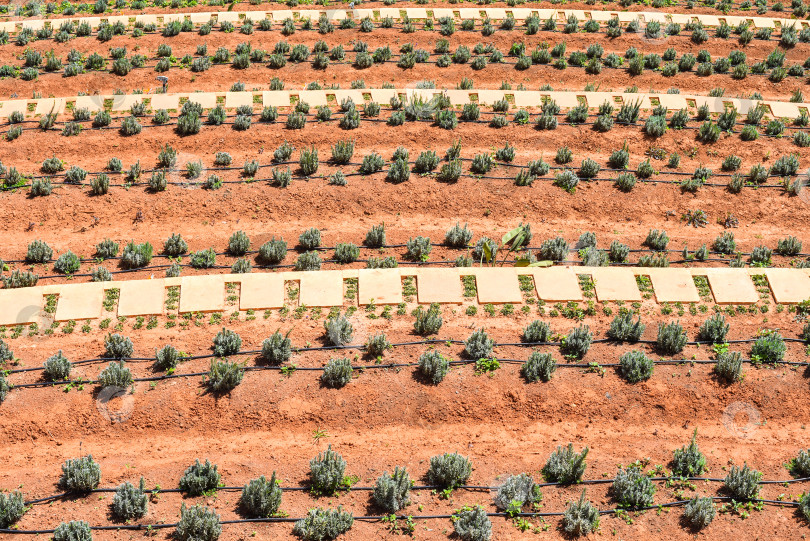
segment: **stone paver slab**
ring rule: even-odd
[[[79,109],[84,108],[88,109],[91,112],[97,112],[103,110],[104,106],[104,101],[105,97],[100,95],[95,95],[91,96],[77,96],[75,104],[75,108]]]
[[[370,305],[372,302],[377,305],[390,304],[398,304],[403,301],[401,275],[399,269],[360,269],[358,276],[358,301],[360,305]]]
[[[540,107],[542,104],[542,94],[538,91],[515,91],[514,94],[515,105],[518,107]]]
[[[185,96],[190,101],[199,104],[204,109],[211,109],[216,107],[217,103],[217,94],[212,92],[201,92],[199,93],[191,93]]]
[[[651,283],[658,303],[669,302],[696,303],[700,301],[700,297],[693,280],[692,274],[689,269],[681,268],[651,268],[637,271],[639,275],[646,275],[650,277]]]
[[[406,8],[405,10],[408,18],[413,19],[427,19],[427,10],[424,8]]]
[[[705,274],[707,278],[716,303],[721,304],[753,304],[757,302],[759,298],[753,282],[750,277],[747,269],[718,269],[706,269]]]
[[[810,298],[810,278],[805,271],[800,269],[778,268],[765,269],[765,274],[768,280],[771,291],[773,294],[776,302],[782,304],[792,304],[801,302]]]
[[[150,105],[153,110],[165,109],[166,110],[179,109],[179,96],[175,94],[156,94],[151,97]]]
[[[30,287],[26,288],[6,289],[0,289],[0,325],[9,325],[26,324],[36,322],[44,304],[43,291],[42,287]]]
[[[284,305],[284,273],[252,273],[240,275],[238,279],[241,283],[240,302],[240,310],[258,310],[280,308]]]
[[[483,104],[490,105],[497,101],[504,99],[505,92],[500,90],[477,90],[478,99],[478,103]]]
[[[24,114],[28,113],[27,112],[27,106],[28,100],[11,100],[1,103],[2,107],[0,109],[0,116],[5,117],[10,116],[12,112],[18,111]]]
[[[264,91],[262,94],[263,106],[290,107],[290,92],[286,91]]]
[[[225,21],[235,24],[239,22],[240,12],[233,12],[221,11],[216,13],[217,17],[217,21],[221,23]]]
[[[472,274],[476,275],[476,281],[479,304],[494,304],[517,303],[522,301],[522,295],[519,286],[517,270],[514,268],[492,268],[483,267],[479,268],[474,268]]]
[[[34,114],[37,115],[41,115],[53,113],[57,114],[61,114],[65,111],[66,98],[45,98],[43,99],[36,100],[36,104]]]
[[[630,269],[616,268],[597,268],[587,269],[583,268],[582,274],[590,273],[594,282],[596,295],[598,301],[641,301],[641,294],[637,286],[634,273]]]
[[[165,295],[165,281],[161,278],[151,280],[132,280],[119,282],[115,285],[120,288],[118,307],[118,316],[135,316],[158,315],[163,314]]]
[[[225,108],[236,108],[245,105],[252,107],[253,103],[253,93],[249,92],[227,92],[225,95]]]
[[[435,302],[445,304],[459,304],[463,302],[463,291],[460,279],[460,274],[457,268],[451,268],[429,269],[419,269],[416,271],[417,293],[417,303],[428,304]]]
[[[289,18],[289,19],[293,19],[293,12],[290,10],[273,10],[271,12],[273,21],[281,22]]]
[[[528,273],[534,277],[535,289],[540,300],[555,302],[575,301],[579,301],[583,298],[581,290],[579,286],[579,281],[574,269],[568,267],[555,266],[544,268],[529,268]]]
[[[81,320],[88,319],[97,319],[101,317],[105,283],[83,283],[81,284],[70,284],[61,286],[55,316],[55,321]],[[107,282],[106,287],[112,287]]]
[[[298,92],[299,101],[309,104],[311,107],[326,106],[328,105],[328,101],[326,96],[326,92],[321,90],[312,90],[308,91],[302,91]]]
[[[343,275],[341,270],[330,270],[326,271],[288,273],[285,280],[296,279],[300,280],[300,287],[299,296],[300,304],[311,307],[324,307],[341,306],[343,303]]]
[[[181,313],[222,311],[225,307],[225,295],[224,286],[227,275],[209,275],[203,276],[182,277],[181,284],[179,310]]]

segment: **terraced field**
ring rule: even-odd
[[[185,0],[99,0],[95,4],[27,2],[0,6],[0,274],[0,449],[0,535],[10,539],[121,540],[152,536],[190,540],[415,538],[475,541],[541,538],[746,539],[805,537],[810,517],[810,450],[807,445],[810,272],[808,182],[810,21],[803,1],[501,2],[236,2]]]

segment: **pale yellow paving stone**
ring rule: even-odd
[[[118,287],[111,285],[114,283],[83,283],[62,285],[60,289],[59,298],[55,315],[55,320],[60,321],[93,319],[99,319],[102,313],[105,287]]]
[[[345,89],[341,90],[333,90],[325,91],[325,94],[332,94],[335,96],[336,104],[340,104],[344,99],[349,98],[358,106],[362,105],[364,101],[363,94],[362,90],[356,89]]]
[[[592,19],[601,22],[606,22],[610,20],[616,16],[616,12],[603,11],[595,10],[590,12]]]
[[[773,114],[779,118],[787,118],[794,119],[799,116],[799,104],[786,102],[775,102],[771,101],[769,102],[764,102],[770,107]]]
[[[553,267],[541,268],[529,267],[529,272],[533,279],[537,296],[541,300],[554,302],[579,301],[583,299],[582,291],[579,286],[578,276],[572,267],[554,266]]]
[[[497,101],[504,99],[506,92],[501,90],[477,90],[478,99],[478,103],[481,104],[490,105]]]
[[[326,12],[327,18],[331,21],[337,21],[349,18],[347,10],[338,9],[333,10],[327,10]]]
[[[511,13],[512,17],[517,21],[523,22],[527,18],[532,15],[532,9],[524,8],[512,8],[507,10],[507,15]]]
[[[462,105],[470,103],[470,91],[466,90],[447,90],[444,92],[448,97],[452,105]]]
[[[380,14],[380,18],[390,17],[394,19],[400,18],[400,10],[397,8],[382,8],[379,10]]]
[[[780,304],[795,304],[810,299],[810,277],[804,269],[777,268],[769,268],[764,271],[772,293],[776,302]]]
[[[552,9],[538,9],[534,10],[537,14],[541,21],[544,21],[551,17],[557,18],[556,15],[556,10]]]
[[[142,22],[145,24],[158,24],[158,16],[153,14],[140,14],[136,16],[136,22]],[[207,18],[204,20],[207,22]]]
[[[12,21],[7,21],[5,22],[0,22],[0,31],[5,31],[9,33],[13,33],[16,32],[16,22]]]
[[[35,100],[36,104],[34,114],[37,115],[41,115],[53,113],[56,114],[62,114],[65,110],[66,98],[45,98],[43,99]]]
[[[252,309],[255,310],[272,309],[284,307],[284,273],[251,273],[240,275],[233,280],[239,281],[241,285],[240,292],[240,310],[246,310]]]
[[[453,19],[454,17],[454,13],[452,9],[442,8],[433,8],[433,17],[437,20],[443,17],[447,17]]]
[[[541,91],[541,95],[546,96],[557,103],[562,109],[576,107],[579,103],[576,96],[576,93],[555,91],[545,92]]]
[[[257,23],[262,20],[266,18],[266,12],[262,11],[252,11],[248,12],[245,12],[245,20],[250,20],[255,23]],[[315,19],[317,22],[317,17]]]
[[[217,21],[220,23],[226,21],[235,24],[239,22],[239,18],[240,12],[232,12],[222,11],[220,12],[216,12],[217,17]]]
[[[482,19],[481,14],[479,9],[473,8],[458,8],[459,15],[461,20],[472,19]]]
[[[329,270],[323,271],[286,273],[285,280],[300,280],[299,300],[300,305],[312,307],[324,307],[341,306],[343,302],[343,276],[341,270]]]
[[[538,91],[514,91],[515,105],[518,107],[540,107],[542,104],[542,94]]]
[[[327,93],[322,90],[304,90],[298,92],[299,101],[309,104],[311,107],[324,106],[328,106]]]
[[[87,22],[93,30],[97,29],[100,25],[101,21],[101,17],[82,17],[77,20],[77,24],[81,24],[83,22]],[[58,29],[58,24],[57,27]]]
[[[707,277],[712,293],[717,304],[754,304],[760,299],[747,269],[719,268],[710,268],[708,269],[692,269],[692,275],[702,275]]]
[[[405,9],[407,16],[411,19],[427,19],[427,10],[424,8],[407,8]]]
[[[370,305],[372,302],[377,305],[392,304],[398,304],[403,301],[401,275],[399,269],[360,269],[358,277],[358,303],[361,305]]]
[[[686,100],[683,96],[677,95],[663,94],[658,97],[661,105],[665,107],[670,111],[674,111],[687,108],[687,104]]]
[[[263,104],[266,108],[268,106],[283,107],[291,107],[290,98],[290,92],[286,91],[263,91],[262,96]]]
[[[199,93],[181,94],[180,97],[187,97],[189,101],[199,104],[204,109],[214,109],[217,105],[218,94],[213,92],[197,92]]]
[[[245,105],[253,107],[253,92],[227,92],[225,95],[225,108],[236,108]]]
[[[671,303],[677,302],[690,303],[695,303],[700,302],[700,297],[697,289],[694,283],[692,275],[689,269],[681,268],[634,268],[633,271],[636,275],[642,275],[649,276],[657,303],[662,303],[666,302]]]
[[[133,316],[159,315],[163,313],[166,287],[165,280],[161,279],[153,279],[151,280],[129,280],[118,282],[112,282],[115,286],[120,288],[118,307],[118,316],[128,317]]]
[[[179,96],[175,94],[156,94],[151,96],[151,100],[150,104],[152,109],[155,110],[161,109],[170,110],[174,109],[179,111]]]
[[[368,17],[373,20],[374,18],[374,9],[355,9],[353,12],[353,17],[359,20]]]
[[[513,267],[509,268],[501,267],[475,267],[471,269],[471,274],[475,275],[479,304],[494,304],[517,303],[522,302],[522,295],[519,286],[517,270]]]
[[[27,108],[28,100],[10,100],[8,101],[2,102],[2,109],[0,109],[0,116],[4,117],[8,117],[12,113],[16,111],[26,114],[27,112]]]
[[[616,14],[620,22],[624,23],[628,23],[638,19],[640,14],[639,12],[619,12]]]
[[[430,304],[435,302],[443,304],[461,304],[463,301],[463,290],[460,279],[460,274],[457,268],[444,268],[432,269],[426,268],[416,270],[417,301],[421,304]]]
[[[496,21],[501,21],[507,17],[505,9],[499,8],[486,8],[484,11],[491,20]]]
[[[563,18],[567,21],[569,16],[574,15],[578,20],[581,25],[587,18],[586,15],[586,11],[582,10],[559,10],[559,13],[561,13]]]
[[[112,111],[129,111],[134,104],[142,102],[144,99],[150,97],[145,95],[127,94],[129,95],[117,95],[112,97],[113,101],[112,107]]]
[[[290,10],[275,10],[270,12],[272,17],[272,21],[281,22],[289,18],[293,18],[293,12]]]
[[[579,274],[591,274],[594,284],[597,300],[601,302],[608,301],[640,301],[642,297],[636,283],[635,276],[631,270],[623,268],[613,268],[603,267],[583,268],[578,270]]]
[[[87,108],[91,113],[100,111],[104,109],[104,100],[107,98],[112,98],[112,96],[96,95],[91,96],[77,96],[74,106],[76,109]]]
[[[662,25],[668,22],[666,13],[654,12],[644,12],[644,22],[656,21],[662,24]]]
[[[169,13],[163,15],[163,23],[166,24],[177,21],[181,23],[184,19],[184,15],[180,13],[175,13],[173,14]]]
[[[670,14],[670,18],[673,23],[684,25],[692,21],[693,15],[683,14]]]
[[[233,279],[230,275],[206,275],[202,276],[196,276],[182,277],[181,282],[179,310],[180,313],[223,311],[225,307],[225,286],[226,278]]]
[[[754,19],[754,27],[758,29],[761,28],[766,28],[775,29],[776,27],[775,20],[771,18],[763,17],[758,17]]]
[[[190,19],[193,23],[198,24],[202,24],[206,23],[210,20],[212,16],[212,12],[204,12],[200,13],[190,13]]]
[[[44,307],[44,292],[42,287],[26,287],[28,288],[0,289],[0,325],[12,325],[33,323],[38,321],[41,312]]]
[[[22,28],[29,28],[34,31],[42,29],[45,25],[45,20],[26,20],[22,22]]]
[[[107,17],[107,22],[112,25],[118,22],[122,23],[126,26],[128,26],[130,22],[130,15],[121,15],[119,16],[113,16]],[[181,13],[180,20],[182,20],[183,16]]]

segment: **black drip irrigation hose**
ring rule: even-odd
[[[96,488],[79,494],[69,492],[65,492],[23,502],[25,506],[32,505],[73,496],[80,496],[97,493],[115,493],[118,488]],[[672,481],[681,482],[725,482],[725,478],[691,477],[650,477],[649,480],[655,482],[668,482]],[[759,480],[758,485],[778,484],[782,485],[800,483],[810,481],[810,477],[783,480]],[[486,491],[497,491],[500,486],[461,485],[453,488],[455,490]],[[153,489],[144,489],[145,493],[155,494],[174,493],[184,493],[182,489],[164,489],[157,487]],[[575,485],[592,485],[613,483],[614,479],[597,479],[593,480],[580,480]],[[341,488],[340,492],[362,491],[366,492],[375,490],[375,486],[350,486],[352,487]],[[437,485],[413,485],[410,490],[439,490],[445,488]],[[290,487],[278,486],[284,492],[303,492],[310,491],[312,487]],[[536,484],[539,488],[550,487],[572,486],[571,484],[556,482],[545,482]],[[219,486],[216,491],[242,491],[244,486]]]
[[[111,526],[90,526],[91,530],[103,531],[128,530],[148,530],[176,528],[179,523],[162,524],[126,524]],[[632,508],[619,508],[599,510],[600,515],[615,514],[632,511],[642,511],[673,507],[685,506],[691,500],[679,500],[650,506]],[[289,523],[303,520],[303,517],[296,518],[288,517],[224,520],[218,522],[223,525],[253,523]],[[524,513],[486,512],[487,517],[556,517],[564,516],[565,512],[532,512]],[[447,514],[440,515],[402,515],[393,517],[397,520],[425,520],[452,519],[455,515]],[[749,499],[739,503],[749,502],[784,507],[798,507],[800,502],[762,499]],[[55,533],[55,529],[32,530],[0,529],[1,534],[35,535],[50,534]],[[392,515],[377,515],[353,517],[354,521],[382,522],[392,520]],[[733,498],[725,496],[709,496],[714,501],[737,502]]]
[[[104,362],[120,361],[131,362],[155,362],[155,357],[126,357],[118,359],[107,357],[95,357],[72,362],[71,366],[79,366]],[[455,339],[428,339],[388,344],[392,348],[440,344],[451,345],[463,345],[466,341]],[[223,355],[209,354],[190,355],[181,357],[182,361],[251,356],[260,356],[263,350],[243,350],[235,353]],[[365,350],[367,344],[355,344],[357,345],[323,346],[292,348],[294,354],[321,351]],[[550,341],[546,342],[528,342],[494,343],[492,348],[503,347],[513,347],[532,348],[541,346],[562,347],[563,341]],[[352,367],[358,370],[418,366],[418,363],[389,364],[391,363]],[[716,363],[714,360],[683,359],[661,360],[652,362],[673,364],[706,363]],[[4,370],[3,374],[11,374],[44,371],[44,367],[27,368]],[[725,340],[725,344],[742,344],[756,342],[757,337],[743,339]],[[284,366],[256,366],[244,368],[247,370],[282,370]],[[618,344],[624,343],[610,338],[592,339],[591,344],[611,343]],[[810,362],[792,362],[784,361],[777,364],[796,366],[809,366]],[[712,345],[712,341],[687,341],[685,345]],[[807,343],[803,339],[786,337],[782,341],[793,343]],[[494,357],[499,361],[513,363],[523,363],[523,360]],[[633,344],[655,345],[657,340],[637,340]],[[566,363],[559,367],[587,367],[591,365]],[[323,367],[295,367],[296,370],[323,370]],[[476,360],[459,360],[450,363],[463,364],[474,363]],[[176,377],[208,374],[207,372],[172,376]],[[67,384],[71,381],[42,383],[46,385],[60,383]],[[751,359],[743,359],[744,362],[753,363]],[[600,366],[619,366],[615,365],[600,364]],[[142,379],[149,382],[151,379]]]

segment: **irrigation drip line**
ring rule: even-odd
[[[103,531],[130,530],[148,530],[177,528],[178,523],[163,523],[159,524],[124,524],[112,526],[90,526],[91,530]],[[685,506],[691,500],[677,500],[670,502],[649,506],[633,508],[618,508],[599,510],[599,515],[617,514],[621,512],[636,511],[643,511],[673,507]],[[271,518],[261,518],[222,520],[218,523],[223,525],[253,523],[290,523],[305,519],[302,517],[273,517]],[[528,512],[524,513],[486,512],[487,517],[557,517],[564,516],[565,512]],[[439,515],[401,515],[394,517],[398,520],[427,520],[450,519],[455,515],[449,514]],[[763,499],[751,499],[744,502],[758,503],[783,507],[798,507],[800,502]],[[30,535],[52,534],[56,531],[52,529],[32,530],[0,529],[0,533],[7,534]],[[392,515],[353,516],[354,521],[391,521]],[[714,501],[737,501],[730,497],[722,496],[709,496]]]
[[[282,365],[276,366],[260,365],[258,366],[246,366],[242,368],[245,372],[252,371],[264,371],[297,372],[323,372],[326,367],[301,367],[293,365]],[[100,380],[79,380],[52,381],[21,384],[8,383],[10,388],[35,388],[50,387],[60,385],[93,384],[99,384]],[[175,373],[149,377],[133,378],[133,383],[162,381],[172,379],[209,376],[209,372]],[[715,365],[718,361],[707,359],[661,359],[649,361],[655,365],[683,365],[687,364],[698,365]],[[419,367],[419,362],[414,363],[394,363],[352,366],[352,370],[362,372],[367,370],[409,368]],[[556,368],[580,368],[584,369],[603,368],[620,368],[621,363],[594,363],[589,364],[581,363],[568,363],[556,364]],[[491,359],[501,364],[523,365],[527,361],[520,359],[514,359],[492,356]],[[774,366],[779,365],[803,367],[810,366],[809,362],[787,361],[771,363]],[[477,364],[477,360],[465,359],[448,361],[450,366],[457,366]],[[765,363],[746,359],[740,359],[743,363],[757,366]]]
[[[208,69],[217,66],[222,66],[241,71],[248,69],[253,66],[264,67],[277,71],[284,68],[287,64],[280,67],[270,66],[270,60],[264,59],[255,61],[251,59],[249,65],[243,68],[239,68],[235,67],[230,59],[228,62],[214,62],[212,56],[207,55],[205,56],[198,56],[194,58],[208,58],[212,63]],[[456,65],[465,65],[469,66],[473,59],[479,57],[488,59],[484,67],[501,65],[506,66],[515,66],[519,64],[519,58],[504,55],[498,62],[490,62],[488,58],[493,52],[477,54],[470,51],[470,59],[464,62],[452,62]],[[33,68],[38,70],[37,79],[43,75],[60,75],[65,78],[66,68],[55,70],[49,70],[45,69],[42,73],[39,73],[40,66],[27,66],[24,64],[20,66],[13,66],[13,68],[21,72],[26,69]],[[399,65],[399,61],[409,53],[395,53],[391,52],[389,59],[378,61],[374,60],[372,66],[386,64],[394,64],[405,70],[410,68]],[[452,58],[452,50],[447,53],[441,53],[426,51],[428,59],[434,56],[437,60],[432,61],[428,60],[415,61],[415,64],[426,65],[435,65],[441,68],[438,64],[438,57],[450,55]],[[311,57],[318,53],[310,53],[307,59],[299,61],[288,60],[288,62],[294,65],[302,65],[309,64],[313,66],[312,69],[321,69],[325,70],[326,68],[315,67],[316,60]],[[329,56],[327,65],[342,65],[356,67],[356,60],[353,62],[345,59],[334,60]],[[102,72],[114,74],[112,70],[105,70],[106,66],[100,69],[89,69],[82,66],[82,72],[73,76]],[[630,69],[627,65],[609,66],[600,63],[601,70],[610,70],[625,71],[629,73]],[[530,67],[547,68],[553,68],[560,71],[552,62],[544,63],[536,63],[532,62]],[[163,73],[172,69],[182,69],[190,67],[190,65],[177,62],[170,65],[168,69],[157,73]],[[142,69],[154,69],[158,64],[142,65],[137,66],[130,64],[130,71]],[[745,77],[766,77],[770,78],[770,74],[765,72],[761,73],[754,73],[749,71]],[[566,69],[577,69],[588,70],[587,65],[582,65],[566,64]],[[693,74],[697,77],[702,77],[691,69],[686,71],[679,71],[674,75],[687,74]],[[730,68],[725,72],[714,72],[711,74],[734,76]],[[586,51],[570,51],[560,57],[563,60],[572,53],[580,52],[587,55]],[[660,68],[647,68],[645,65],[644,70],[653,72],[660,71]],[[347,50],[345,54],[353,54],[358,55],[362,52]],[[113,62],[117,59],[110,58],[104,58],[104,63]],[[161,60],[158,56],[153,58],[147,58],[145,61]],[[357,71],[364,71],[372,67],[366,68],[361,68],[357,67]],[[785,77],[789,77],[802,78],[803,76],[793,76],[785,74]],[[266,51],[266,55],[273,55],[278,54]],[[667,61],[667,63],[675,63],[677,60]],[[638,54],[642,56],[646,56],[640,51]],[[475,72],[480,71],[470,66]],[[720,55],[718,58],[727,58]],[[601,61],[601,56],[596,58]],[[238,56],[233,53],[232,57]],[[764,58],[762,62],[767,61]],[[128,75],[128,71],[124,76]]]
[[[367,344],[353,344],[355,345],[293,347],[291,351],[295,354],[322,351],[334,351],[363,350],[367,348]],[[183,361],[252,356],[262,356],[262,349],[257,350],[242,350],[232,354],[218,355],[212,353],[208,354],[188,355],[181,357]],[[119,359],[108,357],[95,357],[72,362],[72,367],[103,362],[121,361],[130,362],[155,362],[155,357],[124,357]],[[392,348],[441,344],[463,345],[466,341],[457,339],[427,339],[388,344]],[[503,347],[511,347],[532,348],[541,346],[562,347],[563,341],[549,341],[545,342],[516,342],[494,343],[492,348]],[[658,341],[641,339],[634,342],[624,342],[608,338],[597,338],[592,340],[591,344],[613,343],[618,344],[640,344],[655,345]],[[417,362],[403,364],[378,364],[353,368],[362,370],[366,369],[417,366]],[[698,360],[684,359],[659,360],[653,362],[682,364],[693,363],[715,363],[715,360]],[[9,374],[44,371],[45,367],[33,367],[8,370],[2,372]],[[758,337],[727,340],[723,343],[730,345],[756,342]],[[802,338],[783,337],[783,342],[798,343],[807,343]],[[685,345],[712,345],[712,341],[687,341]],[[281,370],[283,366],[261,366],[257,367],[246,367],[246,369],[272,369]],[[777,364],[808,366],[809,362],[789,362],[785,361]],[[296,370],[322,370],[324,367],[296,367]],[[559,366],[576,367],[588,367],[589,365],[567,363]],[[525,362],[521,360],[495,357],[498,361]],[[474,363],[475,360],[450,361],[460,364]],[[744,362],[752,362],[749,358]],[[68,380],[60,383],[70,383]]]
[[[115,493],[118,488],[96,488],[91,490],[80,493],[65,492],[23,502],[26,506],[68,497],[81,496],[96,493]],[[725,478],[691,477],[662,477],[648,477],[651,482],[667,482],[671,481],[684,482],[700,481],[709,482],[725,482]],[[810,481],[810,477],[783,480],[757,480],[758,485],[777,484],[792,484]],[[469,485],[454,486],[454,490],[489,491],[496,491],[501,487],[497,486]],[[153,489],[144,489],[144,493],[158,494],[171,493],[184,493],[180,488],[164,489],[158,486]],[[607,484],[613,483],[615,479],[578,480],[575,485]],[[377,487],[371,486],[353,486],[339,489],[340,492],[363,491],[373,491]],[[284,492],[306,492],[312,490],[309,486],[295,487],[278,486]],[[437,490],[445,487],[435,485],[413,485],[410,490]],[[573,486],[569,483],[553,482],[545,482],[536,484],[540,488],[547,487]],[[218,486],[216,491],[242,491],[245,486]]]

